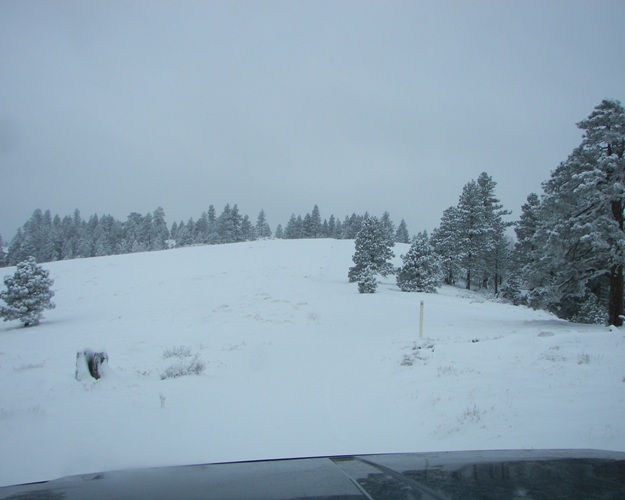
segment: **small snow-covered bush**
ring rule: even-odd
[[[579,323],[594,324],[607,324],[607,316],[605,308],[600,302],[596,295],[592,293],[588,293],[585,297],[576,314],[573,316],[572,321]]]
[[[193,356],[183,357],[171,365],[161,373],[161,380],[180,377],[190,375],[199,375],[204,372],[206,366],[204,362],[200,359],[198,353]]]
[[[5,302],[7,306],[0,306],[0,315],[5,321],[14,320],[19,320],[25,327],[38,325],[45,309],[52,309],[56,306],[51,300],[55,293],[50,289],[54,282],[49,276],[49,272],[36,264],[35,257],[29,257],[18,264],[14,276],[6,276],[3,281],[8,290],[0,292],[0,298]]]
[[[179,345],[181,346],[176,346],[169,348],[163,350],[163,358],[166,359],[174,357],[180,358],[189,357],[191,356],[191,348],[188,346]]]
[[[527,301],[521,290],[521,284],[518,278],[511,276],[506,282],[500,290],[498,294],[498,297],[516,306],[524,304]]]

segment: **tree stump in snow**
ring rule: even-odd
[[[103,374],[103,366],[108,363],[108,356],[106,352],[95,352],[85,348],[83,351],[78,351],[76,357],[76,369],[75,376],[76,380],[80,381],[91,377],[95,379],[100,379]]]

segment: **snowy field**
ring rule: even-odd
[[[55,281],[57,309],[46,312],[41,326],[25,329],[16,322],[0,324],[0,485],[49,479],[64,475],[133,467],[338,454],[517,448],[593,448],[625,451],[625,331],[563,322],[546,313],[484,300],[473,292],[447,287],[432,295],[399,292],[392,277],[383,280],[375,295],[360,295],[346,277],[354,249],[353,241],[321,240],[272,240],[43,264]],[[76,352],[86,347],[108,351],[110,372],[104,380],[77,382],[74,377]],[[196,355],[207,366],[202,374],[161,380],[161,375],[170,365],[189,362]],[[419,300],[425,300],[424,339],[418,339]],[[409,246],[397,245],[396,265]],[[0,270],[0,277],[14,272],[10,268]]]

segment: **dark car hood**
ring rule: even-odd
[[[517,499],[625,498],[625,453],[591,450],[511,450],[507,451],[474,451],[323,457],[197,465],[129,470],[72,476],[46,482],[0,488],[0,499],[37,499],[41,500],[88,499],[269,499],[490,499],[512,498]]]

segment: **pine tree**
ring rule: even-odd
[[[301,237],[304,238],[313,238],[314,231],[312,227],[312,218],[310,213],[307,213],[304,217],[302,223],[302,233]]]
[[[515,244],[513,260],[516,269],[519,270],[538,257],[535,254],[539,249],[535,247],[535,238],[539,223],[539,217],[540,199],[537,194],[531,193],[527,198],[527,202],[522,205],[520,218],[515,224],[515,231],[517,239]]]
[[[178,225],[176,221],[175,220],[172,224],[170,231],[170,239],[177,243],[176,244],[177,246],[178,232]]]
[[[429,241],[427,233],[425,231],[416,235],[407,254],[402,256],[403,266],[398,270],[397,279],[397,284],[402,291],[411,292],[415,291],[418,292],[435,293],[437,288],[442,285],[442,273],[440,259],[435,253]]]
[[[410,243],[410,238],[406,223],[404,219],[402,219],[398,227],[396,233],[395,231],[394,239],[396,243]]]
[[[350,282],[357,281],[360,274],[369,266],[372,272],[386,276],[395,272],[392,265],[389,261],[394,255],[392,249],[394,245],[394,241],[388,238],[388,234],[380,222],[376,217],[367,217],[362,224],[361,229],[356,238],[355,243],[356,251],[352,258],[355,266],[349,268],[348,277]]]
[[[194,240],[194,244],[206,244],[208,241],[208,214],[203,211],[200,217],[196,222],[194,232],[195,233]]]
[[[524,298],[521,289],[521,285],[520,281],[516,276],[512,275],[507,280],[503,287],[499,290],[498,297],[515,305],[519,305],[524,302]]]
[[[460,197],[457,208],[460,223],[457,229],[458,233],[457,238],[460,265],[464,269],[466,289],[470,289],[475,282],[480,269],[483,254],[482,250],[485,239],[486,227],[486,219],[480,191],[478,184],[473,180],[464,186],[463,191]]]
[[[377,283],[376,274],[374,270],[371,265],[367,265],[357,276],[358,289],[359,293],[375,293],[377,287]]]
[[[328,238],[330,234],[330,232],[329,223],[327,219],[324,219],[322,226],[321,232],[321,236],[320,237],[324,238]]]
[[[318,238],[322,237],[322,225],[320,213],[318,206],[315,204],[311,214],[309,223],[305,230],[309,238]]]
[[[239,241],[253,241],[257,239],[255,227],[254,227],[249,219],[249,215],[244,215],[241,224]]]
[[[543,184],[544,193],[538,212],[538,227],[531,242],[540,252],[540,259],[525,264],[523,271],[531,290],[531,306],[548,308],[562,317],[579,319],[579,314],[585,304],[594,302],[591,293],[607,310],[608,323],[621,327],[623,320],[623,269],[625,249],[624,215],[625,199],[625,111],[619,102],[603,100],[586,119],[577,126],[585,132],[582,142],[560,166],[553,171],[549,180]]]
[[[284,231],[281,224],[277,224],[279,225],[276,228],[275,237],[278,239],[282,239],[286,236],[284,236]]]
[[[55,308],[55,304],[50,301],[54,294],[51,288],[53,281],[49,276],[49,272],[37,265],[34,257],[30,257],[19,263],[13,277],[8,276],[4,278],[4,283],[8,290],[0,292],[0,298],[5,302],[7,306],[0,306],[0,315],[5,321],[19,320],[25,327],[39,325],[43,310]]]
[[[328,220],[328,232],[327,237],[332,238],[338,238],[337,231],[336,217],[332,214]]]
[[[350,217],[346,216],[344,221],[342,225],[342,239],[355,239],[360,231],[364,221],[364,219],[368,217],[366,213],[365,217],[356,215],[354,212]]]
[[[383,227],[387,234],[387,237],[394,240],[396,230],[388,211],[385,211],[381,217],[380,221]]]
[[[540,253],[540,257],[524,264],[523,273],[531,289],[531,305],[545,307],[565,318],[573,318],[578,314],[583,304],[592,302],[591,293],[607,309],[608,324],[619,326],[623,325],[624,299],[623,267],[625,258],[625,189],[625,110],[618,101],[604,100],[577,126],[585,132],[582,142],[560,166],[552,172],[550,179],[543,184],[544,193],[537,211],[538,226],[530,242]]]
[[[301,237],[301,224],[295,216],[295,214],[292,214],[288,222],[284,231],[284,238],[289,239],[297,239]]]
[[[5,249],[4,243],[0,234],[0,267],[5,267],[7,264],[7,255]]]
[[[215,244],[219,243],[218,223],[216,213],[215,207],[211,204],[209,207],[207,215],[208,227],[208,234],[207,243],[211,244]]]
[[[258,215],[256,224],[255,228],[256,232],[256,236],[259,238],[270,238],[272,234],[269,224],[267,222],[265,213],[262,208]]]
[[[484,172],[478,177],[478,181],[472,180],[463,187],[457,206],[448,208],[443,214],[440,226],[433,232],[432,243],[437,253],[442,257],[446,284],[453,284],[460,271],[464,272],[466,288],[494,286],[495,294],[509,265],[509,244],[504,231],[511,224],[503,221],[503,216],[508,215],[508,211],[504,210],[493,192],[496,184],[488,174]]]
[[[509,222],[504,222],[503,217],[508,215],[512,212],[505,210],[495,195],[496,182],[484,171],[478,178],[477,182],[483,207],[485,224],[479,266],[482,279],[481,287],[486,288],[492,283],[496,295],[501,281],[509,266],[511,245],[505,233],[506,229],[513,224]]]
[[[242,218],[239,212],[238,207],[236,204],[232,207],[228,204],[226,204],[221,215],[217,218],[217,225],[221,243],[229,243],[241,241],[241,230]]]
[[[458,242],[460,229],[459,228],[460,223],[458,211],[455,207],[450,207],[444,210],[439,227],[433,231],[431,242],[436,253],[440,256],[444,275],[444,282],[449,285],[454,285],[460,274],[460,257],[461,249]]]

